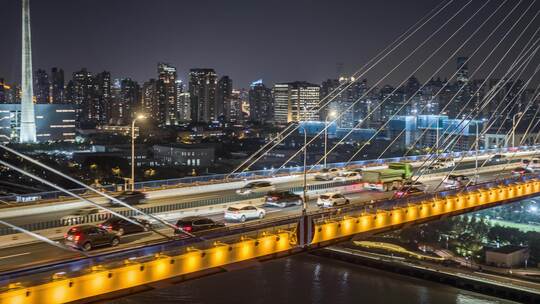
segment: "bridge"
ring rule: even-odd
[[[524,2],[524,9],[515,19],[510,17],[523,1],[512,5],[509,13],[497,20],[489,33],[479,33],[508,1],[504,1],[480,23],[454,48],[446,44],[488,6],[489,0],[475,10],[466,10],[471,1],[443,19],[443,23],[390,70],[389,75],[463,12],[470,12],[469,17],[459,21],[457,29],[442,43],[438,42],[416,69],[333,146],[327,149],[326,138],[328,128],[365,97],[368,92],[349,105],[308,138],[305,121],[293,121],[228,174],[134,183],[132,189],[145,192],[149,201],[135,208],[116,198],[118,189],[112,187],[92,188],[7,146],[0,145],[1,152],[11,154],[80,185],[81,189],[65,189],[0,159],[1,166],[57,189],[57,191],[0,197],[0,304],[88,302],[126,294],[242,266],[255,260],[263,261],[312,250],[353,239],[502,205],[540,195],[540,175],[537,170],[516,174],[512,170],[525,164],[522,159],[533,159],[540,154],[537,135],[532,134],[538,127],[540,85],[524,100],[517,99],[533,82],[540,66],[532,64],[540,48],[539,27],[530,36],[529,29],[539,13],[528,19],[532,3]],[[425,112],[430,105],[413,98],[425,87],[420,87],[405,101],[400,102],[367,140],[358,141],[351,156],[338,163],[326,164],[326,156],[337,152],[339,146],[387,101],[390,96],[441,50],[451,49],[447,60],[437,64],[431,79],[470,42],[476,40],[480,44],[470,50],[471,59],[481,50],[490,49],[476,69],[468,76],[472,77],[483,68],[488,72],[481,84],[474,88],[469,100],[462,100],[461,92],[467,85],[467,81],[458,82],[460,88],[436,113],[437,119],[417,132],[402,157],[382,158],[388,150],[408,129],[390,138],[377,160],[358,160],[357,155],[388,130],[387,126],[405,107],[415,103],[419,114]],[[224,223],[223,211],[231,205],[240,203],[260,207],[264,205],[266,193],[240,194],[236,191],[253,181],[266,181],[279,190],[288,190],[302,195],[301,205],[288,208],[266,208],[265,218],[239,223],[228,223],[223,227],[193,234],[174,225],[177,220],[189,215],[201,215]],[[60,241],[74,220],[63,218],[75,210],[92,205],[102,210],[97,213],[78,217],[75,222],[95,225],[114,216],[133,221],[130,217],[138,216],[151,222],[151,230],[121,237],[118,246],[83,252],[66,246]],[[408,189],[403,182],[390,191],[369,190],[363,172],[387,167],[392,163],[402,163],[412,168],[411,176],[401,180],[426,187],[421,195],[399,198],[393,190]],[[397,49],[428,22],[447,9],[453,0],[441,3],[353,75],[355,81]],[[292,134],[303,135],[305,143],[285,161],[268,170],[250,171],[251,167]],[[320,209],[316,204],[317,196],[329,192],[338,192],[347,196],[351,204]],[[344,83],[320,101],[317,106],[304,109],[306,117],[323,109],[351,85]],[[324,154],[317,162],[307,164],[308,148],[320,137],[325,137]],[[411,150],[418,146],[420,140],[433,135],[435,139],[429,154],[411,156]],[[356,177],[340,176],[331,180],[317,180],[322,171],[333,168],[346,172],[360,173]],[[489,133],[504,138],[504,144],[491,150],[486,142],[482,148],[479,141]],[[467,175],[470,180],[449,188],[441,186],[450,175]],[[445,115],[451,106],[457,107],[455,118],[448,126],[441,126],[438,116]],[[475,99],[497,69],[504,71],[483,97]],[[532,66],[534,71],[513,94],[502,89],[514,86]],[[528,128],[516,143],[516,126],[522,121]],[[500,47],[506,52],[491,65],[486,63]],[[513,43],[502,44],[516,28],[518,36]],[[287,166],[303,154],[304,166]],[[432,99],[444,94],[448,83],[443,83]],[[471,130],[476,134],[474,140],[462,140]],[[493,105],[494,97],[504,94],[503,102]],[[503,127],[510,117],[513,127],[507,131]],[[440,168],[434,165],[449,161],[453,162]],[[493,116],[485,117],[488,105]],[[107,205],[113,199],[120,207]],[[527,37],[519,48],[515,43]],[[494,39],[495,46],[484,45]],[[501,65],[506,59],[511,61],[507,66]],[[386,76],[372,86],[379,86]],[[514,23],[503,27],[508,20]],[[458,77],[459,69],[451,78]]]

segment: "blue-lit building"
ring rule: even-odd
[[[36,137],[38,142],[74,142],[76,135],[77,106],[69,104],[35,104]],[[0,104],[0,142],[4,143],[13,142],[18,142],[20,129],[21,104]]]
[[[328,138],[337,139],[341,139],[347,136],[347,142],[356,141],[363,141],[368,140],[376,133],[376,129],[363,128],[359,128],[355,129],[351,128],[342,128],[338,127],[336,123],[328,122],[328,126],[327,131]],[[308,136],[315,136],[320,133],[323,135],[322,131],[323,131],[325,126],[325,122],[315,121],[309,121],[305,122],[300,122],[298,132],[303,135],[305,130]]]

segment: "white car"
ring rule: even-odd
[[[262,208],[247,204],[235,204],[237,205],[232,205],[227,208],[225,212],[224,217],[226,221],[235,221],[244,222],[250,219],[261,219],[265,217],[266,211]]]
[[[340,175],[335,177],[334,180],[337,181],[348,181],[357,180],[361,179],[361,174],[357,172],[351,171],[345,171],[347,172],[342,172]]]
[[[73,225],[82,223],[85,217],[94,214],[102,214],[106,213],[106,212],[99,208],[95,207],[86,207],[76,211],[71,214],[62,217],[61,220],[64,223],[68,225]]]
[[[451,174],[443,180],[443,184],[446,190],[447,189],[455,189],[460,188],[469,184],[470,183],[470,179],[466,176],[462,175],[455,175]]]
[[[328,181],[333,179],[337,176],[339,175],[339,171],[341,171],[337,168],[325,168],[323,169],[315,175],[315,180],[319,180]]]
[[[454,160],[450,158],[439,158],[432,164],[427,168],[431,170],[438,169],[444,169],[454,167],[456,165]]]
[[[344,205],[346,205],[350,203],[349,199],[348,199],[341,194],[339,193],[328,193],[320,195],[319,196],[317,200],[317,206],[323,208],[329,208]]]
[[[275,186],[271,183],[267,181],[254,181],[256,182],[251,182],[247,184],[243,187],[237,190],[236,193],[242,195],[247,195],[253,193],[264,193],[275,190]]]

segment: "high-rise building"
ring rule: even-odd
[[[55,67],[53,67],[51,71],[51,88],[50,92],[51,96],[51,102],[54,103],[64,103],[64,84],[65,86],[64,77],[64,71]]]
[[[179,122],[183,123],[187,123],[191,121],[191,104],[190,93],[188,92],[183,92],[178,95],[178,116]]]
[[[465,83],[467,83],[469,80],[468,60],[468,57],[458,57],[457,60],[457,69],[458,71],[456,77],[458,82]]]
[[[34,82],[34,88],[35,100],[37,104],[44,104],[51,103],[50,94],[50,82],[49,77],[46,71],[42,69],[38,69],[35,73]]]
[[[94,91],[91,98],[94,102],[91,106],[91,110],[93,118],[93,122],[100,124],[108,123],[109,117],[109,110],[112,103],[112,94],[111,89],[112,85],[112,81],[110,72],[104,71],[95,76],[94,83]]]
[[[21,143],[33,143],[37,141],[36,132],[36,128],[33,97],[32,64],[31,35],[30,10],[29,0],[22,0],[22,81],[21,112],[20,135],[19,139]]]
[[[282,125],[290,122],[309,121],[315,121],[319,120],[320,86],[304,82],[297,81],[297,82],[282,84],[275,84],[273,88],[274,106],[274,120],[276,124],[280,124]]]
[[[227,121],[231,121],[230,120],[231,100],[232,96],[233,85],[232,80],[229,76],[222,76],[219,80],[217,84],[216,95],[216,104],[215,108],[216,116],[217,120],[222,119]]]
[[[133,113],[137,111],[137,106],[139,99],[139,92],[140,88],[137,82],[129,78],[125,78],[117,81],[119,82],[112,86],[116,92],[112,95],[114,96],[112,104],[110,108],[110,122],[113,124],[121,125],[125,125],[130,124],[133,116]]]
[[[155,122],[159,124],[165,121],[164,111],[161,111],[158,97],[157,86],[158,81],[154,79],[150,79],[150,80],[144,83],[142,87],[141,98],[141,111],[145,113]]]
[[[191,121],[197,123],[208,123],[217,120],[216,97],[217,75],[214,69],[191,69],[189,76],[189,90],[191,101]]]
[[[177,86],[176,82],[177,78],[177,72],[175,67],[165,63],[158,63],[158,78],[157,89],[158,101],[160,105],[159,109],[163,112],[159,115],[162,120],[158,121],[160,125],[173,125],[177,124]]]
[[[249,96],[249,104],[250,108],[249,117],[251,121],[256,123],[263,124],[269,121],[272,121],[273,108],[272,105],[272,90],[265,86],[262,80],[257,80],[250,85]]]
[[[243,123],[245,119],[244,118],[244,114],[245,90],[233,90],[231,96],[231,100],[228,108],[226,114],[228,122],[234,123]]]

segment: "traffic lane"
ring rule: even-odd
[[[10,248],[0,250],[0,269],[2,269],[1,265],[7,262],[17,264],[25,261],[30,257],[28,252],[33,252],[32,247],[22,246]],[[353,203],[362,203],[392,198],[394,192],[366,191],[362,191],[357,193],[344,194]],[[147,242],[161,239],[163,237],[156,234],[148,233],[123,237],[120,247],[113,248],[128,248],[134,245],[138,245]],[[266,219],[276,218],[300,214],[302,206],[294,206],[286,208],[279,208],[265,207],[267,214]],[[37,246],[42,249],[37,251],[38,256],[43,256],[43,260],[56,257],[60,249],[44,243],[40,244],[33,244],[27,246]],[[224,222],[223,212],[222,213],[206,215],[216,221]],[[316,205],[316,199],[311,199],[308,204],[308,211],[314,211],[318,209]],[[424,183],[432,189],[441,182],[442,178]],[[479,175],[480,181],[489,181],[493,176],[489,173],[484,173]],[[106,252],[112,250],[107,248],[101,248],[92,252],[99,253]],[[171,229],[167,228],[158,230],[162,233],[172,234]],[[233,227],[239,223],[227,223],[228,226]],[[55,250],[47,250],[42,248],[51,248]],[[65,252],[59,256],[65,257]],[[178,219],[170,221],[173,223]]]
[[[217,191],[206,193],[200,193],[182,197],[178,196],[169,197],[152,200],[144,204],[135,207],[146,207],[164,205],[175,203],[189,202],[197,200],[214,199],[226,196],[236,196],[236,189],[229,190]],[[22,225],[26,224],[58,220],[65,216],[70,215],[78,209],[72,210],[54,211],[52,212],[42,213],[30,216],[25,216],[6,218],[6,221],[15,225]],[[278,190],[302,186],[304,181],[300,180],[301,175],[299,175],[297,179],[286,181],[280,181],[274,184]],[[315,175],[311,173],[308,177],[309,184],[312,185],[328,183],[332,183],[334,181],[318,181],[314,179]],[[459,163],[457,165],[456,170],[462,170],[470,167],[474,167],[474,162],[470,163],[468,162],[463,164]],[[437,173],[450,172],[454,168],[446,168],[444,169],[434,170],[428,173]],[[103,198],[93,199],[97,203],[103,204],[107,202],[107,200]],[[496,165],[502,163],[490,163],[486,165]],[[114,208],[114,210],[122,210],[127,208]],[[242,196],[238,194],[238,200],[241,200]],[[250,182],[247,180],[246,184]]]
[[[0,271],[5,271],[43,262],[57,261],[80,257],[81,255],[71,251],[63,250],[46,243],[35,243],[31,244],[2,249],[0,249]],[[130,248],[152,242],[163,240],[163,237],[157,234],[148,232],[130,235],[122,237],[121,242],[117,247],[101,247],[87,253],[90,255],[94,255],[122,249]],[[302,210],[302,206],[291,206],[293,207],[279,208],[263,207],[267,212],[265,220],[274,219],[289,216],[300,215]],[[345,195],[353,203],[366,202],[391,197],[391,193],[368,191],[358,193],[354,193]],[[226,226],[233,228],[238,225],[242,225],[242,223],[234,222],[225,222],[224,213],[217,213],[206,216],[214,220],[226,223]],[[319,209],[316,204],[316,199],[308,201],[308,211],[315,211]],[[168,235],[173,236],[173,231],[169,228],[161,228],[157,230]]]
[[[225,197],[236,196],[240,201],[244,196],[236,194],[236,190],[226,190],[224,191],[212,192],[181,197],[176,196],[151,200],[146,203],[134,206],[134,207],[138,208],[155,206],[172,204],[173,203],[185,203],[200,200],[207,200]],[[5,221],[15,225],[22,225],[49,221],[58,220],[65,216],[73,214],[73,212],[80,209],[75,209],[73,210],[68,210],[43,213],[30,216],[25,216],[6,218]],[[304,182],[300,181],[295,181],[291,182],[287,182],[276,184],[276,189],[280,190],[302,186]],[[312,178],[309,182],[310,185],[315,185],[328,183],[332,183],[334,181],[317,181]],[[118,208],[111,208],[114,210],[125,210],[128,208],[122,207]],[[104,199],[100,199],[97,203],[105,203]],[[90,203],[88,206],[92,206]]]

